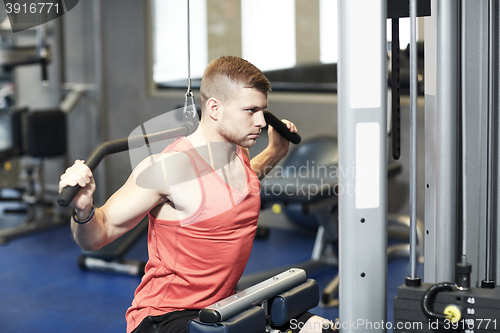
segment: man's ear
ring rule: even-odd
[[[213,97],[207,100],[207,111],[209,116],[214,120],[218,120],[220,117],[221,110],[221,106],[220,102],[217,98]]]

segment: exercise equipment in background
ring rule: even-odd
[[[43,24],[36,27],[35,33],[36,43],[32,45],[26,44],[19,46],[15,35],[6,31],[5,24],[10,22],[7,18],[0,31],[1,36],[0,59],[0,243],[5,243],[11,239],[68,223],[70,215],[68,211],[55,204],[55,196],[58,192],[46,187],[43,166],[45,160],[65,156],[67,147],[66,136],[66,115],[75,105],[79,98],[65,98],[61,105],[50,109],[29,109],[16,106],[14,70],[20,66],[41,65],[41,84],[47,86],[49,81],[47,67],[51,60],[51,48],[47,41],[47,26]],[[74,97],[73,92],[67,95]]]
[[[500,289],[496,287],[496,282],[493,274],[494,266],[492,258],[491,243],[495,237],[492,227],[494,223],[492,204],[486,205],[487,215],[484,228],[486,236],[485,278],[481,283],[481,288],[474,288],[471,284],[471,273],[473,268],[467,258],[467,226],[471,221],[467,220],[466,208],[467,202],[467,128],[467,117],[463,107],[461,120],[462,166],[462,173],[460,181],[462,185],[462,211],[461,256],[455,266],[455,281],[433,283],[422,283],[420,277],[416,276],[415,257],[411,256],[410,275],[405,280],[405,284],[399,287],[394,302],[394,332],[443,332],[450,331],[471,333],[476,332],[500,332]],[[494,194],[491,188],[493,181],[494,165],[493,160],[494,134],[494,95],[490,89],[488,96],[489,101],[487,115],[488,121],[487,152],[488,172],[486,176],[488,185],[488,197],[492,202]],[[494,38],[495,21],[494,14],[496,5],[494,1],[489,1],[489,42],[488,47],[490,60],[495,59],[495,46],[499,44]],[[412,45],[416,45],[415,38],[415,0],[411,0]],[[412,76],[416,82],[416,54],[412,54],[410,58],[413,70]],[[416,165],[416,139],[411,142],[411,149],[415,151],[412,163]],[[417,107],[415,98],[412,104],[412,118],[416,119],[416,111]],[[493,61],[489,63],[489,79],[493,80]],[[416,191],[416,177],[412,177],[411,190]],[[411,206],[416,207],[416,196],[411,196]],[[412,82],[412,96],[416,95],[416,83]],[[416,125],[412,129],[412,134],[416,136]],[[462,42],[465,43],[465,36],[462,34]],[[465,95],[465,87],[461,86]]]
[[[0,153],[1,175],[0,205],[2,218],[0,224],[0,242],[5,243],[11,239],[68,223],[70,215],[68,211],[62,209],[55,204],[55,193],[51,193],[45,187],[45,182],[43,176],[43,160],[64,156],[66,152],[66,114],[59,109],[30,111],[26,109],[12,109],[0,111],[0,124],[3,137]]]
[[[0,56],[0,64],[4,71],[10,72],[16,67],[36,64],[40,65],[41,73],[41,81],[42,85],[47,86],[49,82],[47,67],[51,60],[51,48],[47,41],[47,24],[41,24],[36,27],[36,45],[28,45],[18,46],[15,42],[14,34],[9,31],[8,33],[2,33],[1,39]],[[7,24],[10,26],[9,18],[6,18],[2,25]],[[2,32],[6,31],[2,26]],[[12,13],[14,18],[15,13]]]

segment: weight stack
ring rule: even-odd
[[[431,302],[431,308],[433,312],[442,313],[450,305],[454,305],[459,310],[461,317],[456,323],[446,320],[438,323],[437,319],[428,318],[423,309],[423,297],[432,284],[424,283],[418,287],[410,287],[403,285],[398,288],[397,295],[394,299],[393,333],[402,333],[453,332],[475,333],[488,332],[500,332],[500,288],[493,289],[473,288],[469,290],[440,291]]]

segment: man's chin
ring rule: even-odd
[[[244,148],[249,148],[256,144],[256,139],[249,139],[247,140],[241,141],[239,145],[240,146]]]

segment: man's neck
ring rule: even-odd
[[[206,159],[208,158],[207,162],[216,170],[229,164],[235,161],[237,148],[237,145],[233,143],[224,141],[220,136],[214,134],[211,129],[201,123],[197,130],[191,135],[188,138],[196,149],[199,151],[200,155]]]

